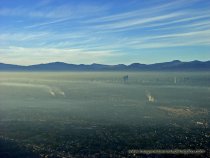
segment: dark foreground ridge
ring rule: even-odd
[[[198,60],[188,62],[184,62],[177,60],[173,60],[175,61],[159,63],[151,64],[147,64],[133,63],[129,65],[120,64],[114,65],[110,65],[96,64],[94,63],[90,65],[80,64],[78,65],[74,64],[70,64],[62,62],[55,62],[43,64],[32,65],[28,66],[14,65],[10,64],[0,63],[0,71],[209,71],[210,69],[210,61],[196,61]]]

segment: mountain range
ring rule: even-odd
[[[77,64],[70,64],[62,62],[54,62],[43,64],[31,65],[27,66],[15,65],[10,64],[0,63],[0,71],[210,71],[210,61],[196,61],[198,60],[187,62],[183,62],[178,60],[174,60],[174,61],[159,63],[151,64],[147,64],[133,63],[129,65],[120,64],[114,65],[110,65],[98,64],[94,63],[89,65],[81,64],[75,65]]]

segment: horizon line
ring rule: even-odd
[[[195,61],[200,62],[209,62],[210,60],[190,60],[188,61],[184,60],[186,61],[180,60],[172,60],[168,61],[161,62],[151,63],[147,63],[149,64],[138,62],[133,62],[129,64],[117,63],[119,64],[111,64],[95,63],[86,64],[80,63],[81,64],[71,63],[59,61],[55,61],[44,63],[40,63],[28,65],[24,65],[16,64],[8,63],[0,62],[0,64],[12,65],[17,66],[21,66],[25,67],[39,65],[43,65],[55,63],[69,64],[76,65],[91,65],[95,64],[102,65],[112,66],[119,65],[123,65],[128,66],[133,64],[137,64],[150,65],[162,63],[173,62],[180,62],[184,63],[195,62]]]

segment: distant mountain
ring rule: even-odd
[[[24,66],[15,65],[9,64],[0,63],[0,71],[11,71],[24,70]]]
[[[120,64],[116,65],[108,65],[98,64],[94,63],[90,65],[80,64],[79,65],[60,62],[54,62],[50,63],[33,65],[27,66],[16,65],[0,63],[0,71],[210,71],[210,61],[204,61],[206,62],[200,61],[196,61],[198,60],[188,62],[184,62],[177,60],[173,60],[175,61],[159,63],[151,64],[147,64],[133,63],[129,65]]]

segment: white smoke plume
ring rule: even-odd
[[[55,88],[47,85],[39,84],[24,83],[14,82],[0,82],[0,86],[4,86],[15,87],[19,87],[34,88],[40,88],[46,90],[47,90],[48,93],[52,96],[64,96],[65,98],[65,92],[58,88]]]
[[[146,96],[149,102],[155,102],[155,97],[151,95],[151,93],[147,91],[146,94]]]

